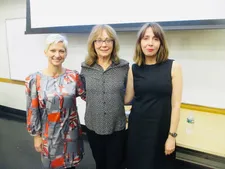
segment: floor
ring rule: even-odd
[[[0,112],[0,169],[40,169],[41,167],[40,161],[40,157],[38,153],[36,153],[33,147],[33,142],[32,137],[29,136],[26,130],[25,125],[24,119],[21,119],[15,116],[8,116],[7,113]],[[84,158],[77,169],[95,169],[95,165],[90,149],[89,145],[87,141],[85,141],[85,154]],[[177,161],[178,169],[200,169],[200,167],[194,166],[181,161]]]

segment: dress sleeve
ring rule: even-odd
[[[26,102],[26,121],[27,129],[31,136],[41,135],[41,115],[39,109],[38,95],[37,91],[36,82],[36,75],[34,74],[32,74],[25,79],[25,84]]]
[[[80,96],[82,100],[86,100],[85,84],[85,80],[84,77],[77,72],[76,73],[76,96]]]
[[[84,70],[85,69],[81,68],[80,77],[84,87],[85,92],[86,90],[86,82],[84,74]]]

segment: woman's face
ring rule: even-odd
[[[94,47],[97,54],[98,58],[101,57],[110,57],[113,49],[113,38],[112,40],[104,29],[103,31],[97,38],[94,42]]]
[[[147,28],[145,33],[142,39],[141,40],[141,48],[146,57],[152,57],[156,56],[157,53],[160,47],[160,42],[159,38],[158,38],[155,36],[151,27]]]
[[[57,42],[59,43],[54,43],[49,46],[48,50],[45,51],[45,55],[47,56],[49,64],[53,65],[54,66],[61,66],[65,59],[67,54],[64,44],[61,42]]]

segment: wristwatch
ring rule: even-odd
[[[177,137],[177,133],[173,133],[169,132],[169,135],[175,138]]]

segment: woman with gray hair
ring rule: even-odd
[[[62,67],[62,65],[67,55],[67,50],[68,42],[64,36],[57,34],[52,34],[47,37],[46,42],[46,47],[44,52],[48,61],[48,65],[46,69],[39,71],[28,76],[25,81],[27,101],[27,129],[30,135],[34,137],[34,146],[37,152],[41,152],[41,157],[44,169],[59,169],[66,168],[75,169],[75,166],[79,164],[83,156],[83,141],[81,137],[82,133],[77,110],[76,101],[77,96],[85,97],[85,94],[80,76],[77,71],[73,71]]]

